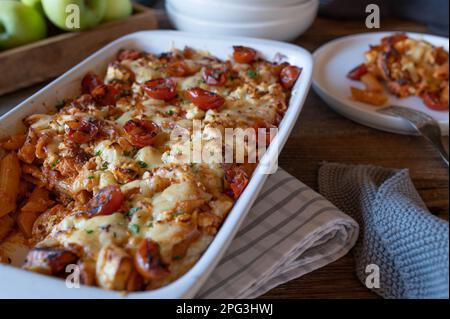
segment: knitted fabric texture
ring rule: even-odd
[[[387,169],[370,166],[351,166],[324,162],[319,171],[319,186],[321,194],[344,212],[356,219],[361,228],[360,236],[353,251],[356,262],[356,273],[364,285],[367,277],[366,266],[374,264],[380,268],[380,286],[372,290],[384,298],[449,298],[449,230],[448,223],[430,213],[417,192],[409,176],[408,170],[399,170]]]

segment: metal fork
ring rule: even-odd
[[[384,114],[402,118],[410,123],[411,126],[416,130],[417,134],[425,137],[428,141],[432,143],[439,152],[446,165],[449,166],[449,160],[448,155],[442,143],[441,138],[441,131],[438,123],[430,116],[424,113],[419,111],[398,106],[390,106],[385,108],[379,109],[378,112]]]

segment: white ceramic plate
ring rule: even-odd
[[[207,36],[171,31],[147,31],[128,35],[113,42],[60,77],[5,115],[0,118],[0,138],[16,133],[24,129],[22,119],[31,114],[46,112],[53,109],[60,99],[66,97],[73,97],[79,94],[80,81],[87,72],[93,70],[99,73],[104,72],[109,62],[113,60],[120,48],[134,48],[158,54],[169,51],[172,47],[182,48],[186,46],[208,51],[222,59],[228,58],[232,53],[232,45],[247,45],[256,49],[268,60],[278,59],[281,52],[285,61],[303,68],[302,75],[295,85],[288,109],[280,125],[278,133],[254,174],[248,186],[234,206],[208,249],[190,271],[174,282],[162,288],[148,292],[132,293],[125,296],[120,293],[92,287],[83,287],[76,289],[69,289],[62,280],[29,272],[10,266],[0,265],[0,298],[84,298],[88,299],[101,298],[189,298],[194,296],[213,270],[225,252],[257,197],[267,177],[263,172],[262,166],[277,158],[298,118],[309,90],[313,69],[313,60],[309,52],[295,45],[272,41],[246,38],[216,36],[212,38]],[[13,264],[20,266],[23,262],[27,250],[23,247],[14,245],[9,248]]]
[[[351,69],[364,62],[364,53],[369,49],[369,45],[379,43],[381,38],[394,33],[392,32],[384,33],[368,33],[349,36],[332,41],[321,47],[314,53],[315,67],[313,78],[313,88],[324,101],[337,112],[359,123],[381,130],[403,134],[414,134],[413,130],[405,120],[377,113],[375,107],[354,101],[351,98],[350,86],[363,87],[360,83],[347,79],[346,75]],[[411,97],[400,99],[390,95],[389,104],[403,106],[424,112],[431,116],[438,121],[443,135],[448,135],[449,129],[449,111],[434,111],[425,106],[419,97]],[[409,37],[425,40],[437,46],[442,46],[449,51],[449,39],[425,34],[408,33]]]
[[[312,0],[306,4],[301,18],[296,17],[289,19],[273,20],[264,22],[240,23],[232,23],[218,22],[194,18],[176,9],[168,2],[166,2],[166,8],[169,17],[176,28],[183,31],[201,33],[199,34],[220,35],[243,36],[271,39],[283,41],[293,40],[306,31],[314,21],[319,5],[319,0]]]
[[[263,23],[280,20],[287,20],[296,19],[301,20],[306,18],[306,15],[311,14],[310,7],[313,7],[316,0],[309,0],[295,5],[274,7],[272,6],[263,6],[249,5],[245,2],[238,3],[218,2],[207,0],[166,0],[166,3],[171,5],[178,12],[188,17],[214,23],[224,23],[229,24],[236,23],[240,24],[255,23]]]

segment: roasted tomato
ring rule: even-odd
[[[155,242],[149,239],[145,239],[140,245],[136,253],[134,260],[135,267],[141,276],[148,280],[153,280],[160,279],[170,274],[168,267],[162,261],[160,256],[158,243]]]
[[[124,128],[128,136],[129,141],[133,146],[138,147],[143,147],[153,145],[155,138],[160,130],[157,124],[152,121],[138,119],[134,119],[127,122],[124,126]]]
[[[204,81],[207,85],[214,86],[223,86],[226,82],[227,79],[226,72],[225,68],[221,67],[214,68],[212,67],[204,67],[202,71],[202,76]]]
[[[238,199],[243,191],[244,191],[249,182],[252,173],[254,168],[251,164],[234,164],[229,167],[225,172],[226,184],[227,193],[235,199]]]
[[[130,49],[128,50],[120,50],[117,57],[118,61],[129,60],[136,60],[143,57],[143,56],[142,52],[135,50]]]
[[[121,92],[121,91],[118,85],[110,84],[106,85],[97,86],[91,93],[96,102],[100,105],[103,106],[111,105],[115,105],[120,96]]]
[[[88,212],[89,216],[94,217],[92,216],[108,215],[112,214],[120,210],[121,207],[124,200],[124,196],[120,189],[120,187],[116,185],[113,185],[102,188],[89,202],[88,205]]]
[[[295,66],[290,65],[283,68],[280,73],[280,80],[284,88],[289,89],[290,89],[294,86],[302,71],[302,69]]]
[[[352,80],[358,81],[362,79],[360,78],[368,72],[366,65],[364,63],[360,65],[351,70],[347,75],[348,78]]]
[[[173,80],[160,78],[161,79],[155,79],[147,82],[142,86],[147,95],[154,99],[168,101],[172,99],[177,95],[176,88],[176,84]]]
[[[23,268],[33,271],[46,274],[55,275],[64,272],[67,265],[76,263],[78,260],[78,256],[72,252],[66,250],[62,248],[33,248],[27,255],[26,262]]]
[[[441,101],[439,95],[435,93],[425,93],[422,97],[425,104],[425,105],[431,109],[439,111],[449,110],[449,104],[447,100],[447,102]]]
[[[195,88],[191,88],[187,90],[187,97],[198,107],[203,110],[216,109],[221,107],[225,103],[225,99],[221,96],[215,93],[197,87]]]
[[[257,51],[254,50],[254,49],[242,46],[234,46],[233,49],[234,49],[233,56],[234,60],[239,63],[248,64],[252,62],[256,59],[257,55]]]
[[[88,143],[94,139],[97,135],[98,131],[98,127],[92,122],[88,120],[82,120],[80,121],[69,121],[65,123],[65,130],[68,137],[73,143],[79,144],[83,144]]]
[[[82,93],[85,94],[91,94],[94,89],[99,86],[104,85],[104,83],[102,79],[97,75],[91,72],[88,72],[84,77],[82,81]]]
[[[186,77],[191,75],[195,73],[194,71],[190,69],[188,65],[182,61],[174,61],[167,66],[166,71],[170,77]]]

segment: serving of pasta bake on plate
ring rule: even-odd
[[[363,90],[356,87],[351,87],[352,98],[357,101],[377,106],[384,106],[388,100],[387,91],[397,97],[404,98],[410,96],[419,96],[428,108],[438,111],[447,111],[449,106],[449,56],[443,47],[437,47],[423,40],[410,38],[405,33],[399,33],[382,38],[380,44],[372,45],[365,55],[366,61],[350,71],[347,76],[350,80],[361,81],[367,87]]]
[[[53,113],[31,115],[24,119],[28,132],[11,136],[0,141],[0,195],[3,202],[0,208],[0,241],[13,232],[23,235],[30,247],[23,269],[64,279],[67,265],[78,265],[82,284],[120,291],[144,291],[162,287],[178,279],[193,266],[211,242],[234,204],[246,187],[257,163],[197,163],[180,161],[183,140],[169,138],[178,127],[193,133],[193,121],[200,120],[202,124],[202,141],[208,143],[211,129],[240,128],[276,128],[285,114],[293,86],[301,75],[301,68],[285,63],[274,63],[264,60],[257,51],[248,47],[234,46],[230,60],[220,60],[206,52],[187,47],[156,55],[132,49],[121,50],[109,65],[103,77],[93,71],[85,75],[80,84],[81,94],[74,98],[62,99]],[[9,262],[4,255],[2,262]]]

